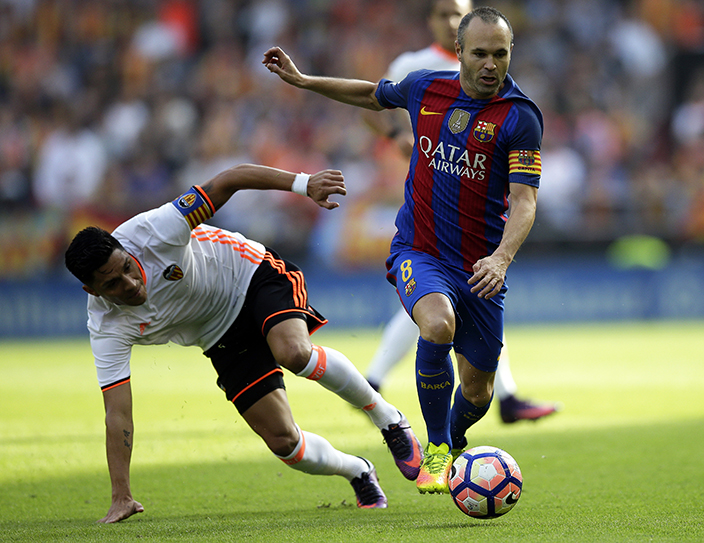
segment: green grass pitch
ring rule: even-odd
[[[340,477],[314,477],[291,470],[269,453],[215,386],[215,372],[198,349],[173,346],[135,348],[132,367],[135,410],[135,444],[132,468],[132,491],[147,511],[114,526],[95,524],[109,508],[110,490],[104,453],[103,408],[87,341],[0,342],[0,541],[196,541],[417,542],[421,541],[576,542],[704,541],[704,322],[652,323],[515,327],[506,330],[513,372],[523,396],[563,402],[562,412],[536,423],[500,424],[496,406],[467,434],[471,445],[487,444],[503,448],[516,458],[524,475],[524,492],[516,508],[504,517],[484,522],[464,516],[446,495],[421,495],[397,471],[379,434],[364,415],[314,383],[286,374],[287,391],[299,426],[320,434],[343,451],[365,456],[374,462],[390,503],[387,510],[359,510],[349,484]],[[425,435],[414,386],[411,356],[391,374],[385,396],[405,412],[425,445]],[[381,330],[318,331],[314,341],[342,350],[363,370],[375,348]]]

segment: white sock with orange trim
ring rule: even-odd
[[[374,424],[380,429],[385,429],[391,424],[396,424],[401,420],[401,416],[396,408],[384,400],[380,394],[374,390],[350,360],[343,354],[331,348],[313,345],[311,357],[306,367],[297,375],[318,382],[327,389],[335,393],[355,407],[362,409],[368,414]]]
[[[299,441],[293,452],[289,455],[284,457],[275,455],[290,467],[302,472],[315,475],[341,475],[349,481],[370,470],[369,465],[360,457],[349,455],[337,450],[324,438],[315,434],[303,431],[299,429]]]

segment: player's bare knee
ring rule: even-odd
[[[265,441],[268,447],[275,455],[284,457],[290,455],[295,449],[299,441],[300,437],[296,428],[287,428],[286,430],[266,437]]]
[[[446,344],[451,342],[454,334],[454,322],[447,318],[441,317],[424,322],[420,331],[420,335],[427,341],[438,344]]]
[[[312,349],[311,345],[304,342],[292,342],[287,344],[276,353],[274,353],[276,359],[279,364],[293,373],[297,374],[304,370],[310,360]]]

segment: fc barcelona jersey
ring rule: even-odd
[[[405,200],[396,218],[397,232],[392,242],[391,253],[410,248],[430,254],[450,265],[470,271],[477,260],[494,252],[501,241],[508,210],[509,183],[520,183],[538,187],[541,173],[540,148],[544,124],[540,110],[518,87],[508,74],[499,95],[487,100],[472,99],[461,89],[458,72],[418,70],[397,83],[382,79],[375,93],[379,103],[386,108],[400,107],[409,110],[415,141],[405,186]]]

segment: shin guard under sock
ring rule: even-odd
[[[450,435],[450,410],[452,393],[454,386],[454,372],[450,355],[452,344],[434,344],[420,337],[418,341],[418,345],[416,357],[416,381],[419,400],[428,433],[428,441],[438,445],[445,443],[451,446]]]

